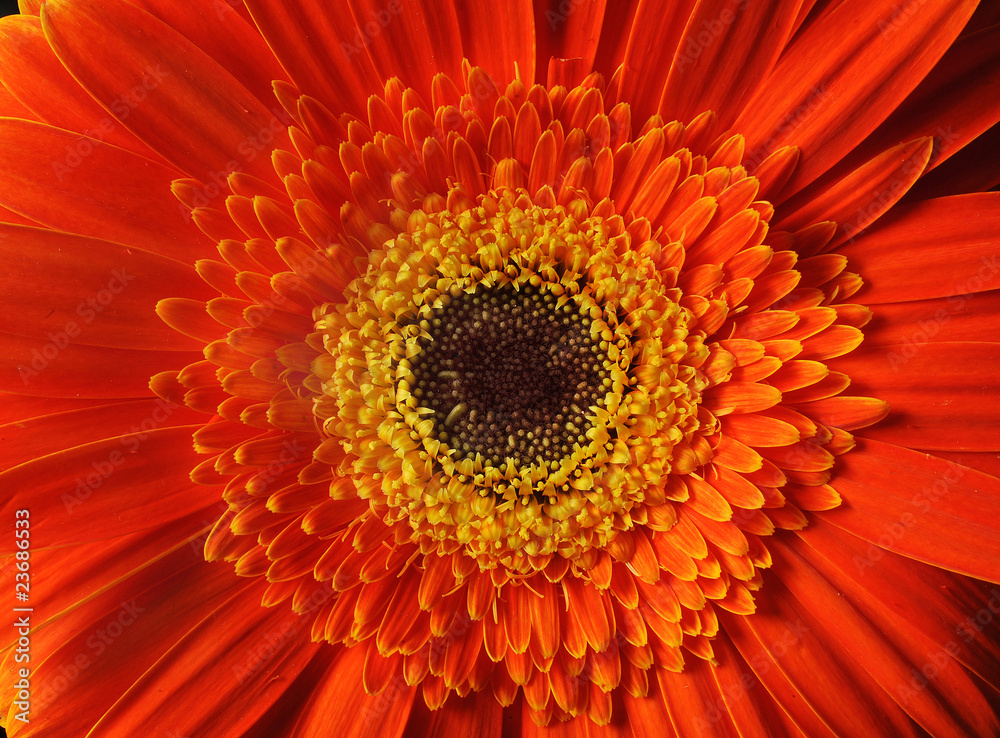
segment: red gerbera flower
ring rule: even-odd
[[[1000,568],[1000,349],[990,336],[998,305],[1000,203],[994,146],[1000,113],[997,7],[973,2],[659,2],[465,3],[100,0],[24,0],[21,16],[0,20],[3,296],[4,582],[14,607],[2,665],[4,724],[11,736],[904,735],[998,735]]]

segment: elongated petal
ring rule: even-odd
[[[0,192],[0,202],[12,210],[52,228],[117,241],[176,258],[210,255],[209,245],[191,222],[188,210],[164,196],[178,171],[109,144],[45,125],[16,120],[2,120],[0,124],[0,151],[8,168]],[[18,142],[31,139],[37,145],[27,148]]]
[[[40,338],[27,338],[0,333],[0,388],[5,392],[46,397],[71,397],[93,399],[150,397],[149,379],[153,374],[170,369],[178,370],[203,356],[200,352],[114,349],[77,344],[64,326],[57,326],[55,330]],[[91,373],[95,367],[101,367],[102,383],[94,384]]]
[[[839,227],[833,242],[824,248],[832,248],[844,239],[852,239],[899,201],[924,171],[932,153],[933,139],[921,138],[890,148],[833,184],[822,188],[817,193],[808,190],[792,200],[788,206],[789,215],[776,224],[777,229],[795,231],[812,223],[829,220],[838,223]]]
[[[245,171],[268,181],[276,178],[269,159],[260,153],[285,137],[285,125],[218,63],[177,32],[135,6],[121,0],[102,2],[68,2],[60,0],[44,5],[42,17],[44,32],[64,65],[119,122],[182,171],[205,182],[216,181],[234,171]]]
[[[671,4],[665,9],[658,3],[647,0],[640,0],[636,6],[623,62],[624,66],[621,96],[634,104],[633,117],[638,121],[642,121],[655,112],[667,78],[675,52],[695,3],[687,0]]]
[[[502,708],[490,692],[479,692],[464,698],[452,698],[447,704],[447,709],[429,711],[422,700],[415,700],[405,734],[406,738],[419,735],[429,738],[448,738],[452,736],[483,736],[483,738],[500,738],[503,724]]]
[[[220,734],[251,725],[278,697],[281,692],[262,689],[276,669],[292,679],[320,648],[306,639],[292,639],[304,626],[301,617],[278,608],[259,607],[260,583],[245,586],[186,633],[137,680],[95,726],[96,732],[107,731],[112,734],[143,734],[151,731],[168,719],[175,728],[186,734]],[[203,690],[201,679],[207,679],[215,686],[212,691]],[[172,706],[177,703],[185,703],[186,709],[179,715]],[[151,699],[159,708],[150,710]]]
[[[159,554],[138,572],[98,594],[82,598],[80,604],[37,628],[32,634],[32,644],[39,655],[44,654],[32,671],[36,686],[31,710],[42,720],[48,735],[86,735],[101,714],[115,703],[147,669],[190,630],[192,624],[222,611],[235,590],[232,573],[207,567],[186,542],[161,542]],[[68,689],[66,674],[85,674],[106,684],[106,692],[96,695],[82,689]],[[17,673],[12,651],[3,666],[4,675]],[[201,649],[190,649],[190,657],[198,658]],[[275,614],[257,607],[266,618]]]
[[[816,516],[807,528],[796,532],[797,536],[865,591],[865,595],[859,593],[853,598],[881,618],[889,618],[888,610],[895,616],[896,627],[905,621],[993,686],[1000,684],[1000,643],[997,639],[1000,624],[994,619],[984,623],[976,617],[993,602],[1000,603],[997,586],[975,581],[928,565],[915,565],[912,560],[857,537],[827,521],[823,516]],[[913,596],[922,604],[918,609],[908,606]]]
[[[1000,553],[1000,537],[996,529],[1000,514],[1000,479],[935,457],[877,441],[859,439],[857,448],[842,458],[842,469],[835,483],[845,502],[840,508],[822,513],[825,519],[878,546],[936,566],[990,581],[1000,579],[994,563]]]
[[[2,328],[6,331],[36,339],[49,340],[64,349],[68,344],[154,350],[200,350],[201,343],[179,336],[172,328],[149,320],[157,300],[166,296],[208,297],[212,294],[191,267],[153,253],[104,241],[47,230],[0,224],[0,255],[7,267],[0,281],[0,288],[17,317]],[[38,284],[46,284],[46,302],[43,309],[38,303]]]
[[[801,147],[804,156],[787,187],[792,191],[800,189],[832,166],[886,118],[891,110],[904,99],[947,49],[971,14],[976,4],[959,0],[927,6],[912,16],[899,17],[896,5],[888,0],[873,2],[852,0],[838,5],[822,21],[807,26],[789,47],[770,76],[750,101],[733,127],[747,135],[747,152],[770,151],[788,143]],[[893,33],[882,33],[887,26]]]
[[[885,422],[862,434],[912,448],[949,450],[1000,451],[1000,343],[938,343],[916,344],[912,342],[862,349],[835,362],[833,366],[851,375],[856,390],[883,400],[889,404],[889,414]]]
[[[372,0],[350,0],[349,4],[356,26],[364,33],[364,45],[379,78],[384,79],[398,75],[406,85],[413,87],[429,99],[430,82],[436,73],[444,73],[455,79],[461,79],[461,63],[463,56],[461,44],[461,32],[455,7],[448,5],[437,7],[427,0],[400,0],[390,9]]]
[[[71,130],[77,133],[124,148],[149,158],[160,158],[129,131],[114,121],[98,103],[72,77],[55,55],[44,36],[40,20],[32,15],[6,16],[0,22],[0,34],[6,44],[18,48],[19,54],[5,54],[0,63],[0,79],[8,90],[19,100],[27,100],[37,119],[59,128]],[[48,94],[41,96],[36,94],[40,85],[45,85]],[[17,118],[34,116],[19,116],[10,111],[4,111],[5,116]],[[60,152],[68,156],[72,151],[72,147],[69,152]]]
[[[780,703],[795,719],[806,709],[838,735],[858,731],[869,734],[919,735],[905,713],[853,657],[850,644],[836,641],[823,622],[823,613],[812,612],[778,581],[772,577],[764,584],[775,594],[754,617],[743,620],[725,613],[720,619],[738,649],[762,683],[778,697]],[[827,697],[833,691],[858,709],[844,715]],[[795,706],[796,699],[804,704]]]
[[[417,690],[408,686],[400,679],[395,679],[381,694],[370,697],[364,693],[362,678],[365,652],[362,648],[340,649],[333,657],[320,679],[307,703],[298,713],[294,726],[294,734],[318,738],[332,731],[339,735],[355,738],[375,738],[379,736],[397,738],[403,733]],[[357,705],[358,710],[344,710],[345,703]]]
[[[0,427],[0,434],[7,440],[0,454],[0,468],[10,468],[59,451],[110,437],[122,436],[141,427],[141,418],[162,418],[162,425],[189,425],[204,421],[204,416],[187,408],[173,407],[158,399],[146,399],[97,405],[93,407],[57,412],[59,405],[49,402],[52,414],[22,419]]]
[[[1000,121],[1000,104],[996,98],[985,91],[1000,82],[1000,26],[994,25],[972,33],[964,33],[891,116],[855,151],[848,157],[848,161],[861,161],[871,157],[882,146],[892,145],[896,140],[929,136],[934,137],[934,146],[929,168],[933,169],[961,150],[985,131]]]
[[[0,474],[11,489],[26,490],[27,497],[7,500],[4,509],[12,515],[14,510],[27,504],[39,520],[31,527],[35,544],[39,547],[96,540],[134,532],[164,524],[205,507],[218,493],[213,488],[194,485],[187,474],[200,460],[191,448],[191,426],[165,427],[172,411],[169,406],[160,406],[149,415],[146,427],[114,438],[88,443],[60,453],[35,459]],[[166,459],[186,459],[186,466],[173,467]],[[165,468],[177,468],[171,475],[164,476]]]
[[[501,7],[471,4],[456,4],[456,15],[466,56],[473,65],[482,67],[499,85],[504,81],[515,79],[515,64],[519,71],[522,82],[529,87],[535,81],[534,14],[531,3],[522,0],[505,4]]]
[[[907,352],[919,349],[929,342],[975,342],[992,337],[993,317],[1000,312],[1000,289],[987,292],[973,292],[926,300],[881,304],[874,308],[874,319],[865,329],[865,346],[913,346]],[[976,286],[979,281],[972,281],[970,287]]]
[[[209,55],[228,71],[262,103],[271,110],[277,103],[273,89],[273,81],[285,79],[285,75],[276,59],[257,29],[232,3],[225,2],[213,5],[212,12],[204,12],[195,4],[180,4],[164,0],[138,0],[133,3],[171,27]]]
[[[668,120],[688,121],[706,110],[718,111],[721,128],[728,129],[763,78],[767,77],[790,35],[795,18],[794,10],[800,2],[780,0],[742,4],[724,0],[698,3],[687,22],[662,93],[659,112]]]
[[[792,548],[777,541],[773,547],[777,570],[793,595],[814,613],[822,614],[823,623],[840,643],[850,642],[860,664],[898,704],[933,735],[988,734],[1000,729],[996,715],[990,718],[986,700],[964,669],[946,653],[935,661],[937,678],[916,683],[920,690],[912,689],[912,672],[923,670],[927,657],[926,651],[936,646],[908,632],[887,626],[888,622],[852,603],[850,587],[845,597],[843,580],[836,571],[828,570],[819,559],[798,554]]]
[[[931,200],[899,209],[889,220],[875,226],[856,242],[838,249],[866,276],[858,298],[867,304],[895,302],[970,294],[998,287],[997,225],[1000,220],[1000,193],[980,193]]]
[[[606,37],[602,32],[606,13],[629,3],[610,3],[606,0],[597,0],[596,2],[562,5],[554,7],[536,3],[534,20],[539,72],[544,71],[544,64],[548,64],[550,59],[581,59],[588,71],[593,67],[599,43]]]

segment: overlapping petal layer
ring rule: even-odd
[[[780,2],[747,9],[714,2],[472,11],[421,3],[216,3],[213,7],[47,0],[0,27],[16,48],[2,68],[3,144],[11,165],[0,186],[11,263],[3,290],[14,318],[3,326],[8,457],[4,516],[30,510],[34,571],[73,564],[32,591],[36,699],[30,724],[6,714],[11,735],[140,734],[168,724],[181,735],[382,735],[594,733],[600,724],[610,734],[989,734],[997,730],[996,590],[976,580],[996,581],[996,346],[990,336],[996,199],[991,193],[923,201],[918,195],[990,187],[983,175],[941,190],[998,115],[972,91],[955,90],[959,134],[922,104],[970,64],[992,64],[988,12],[960,2],[907,13],[888,3],[811,8]],[[514,265],[554,284],[580,284],[607,327],[629,323],[613,401],[633,409],[605,427],[591,461],[540,484],[542,496],[468,493],[512,468],[457,455],[404,413],[407,364],[378,347],[413,295],[444,275],[465,290]],[[606,234],[614,269],[570,246],[515,261],[479,236],[453,248],[462,269],[443,273],[442,249],[425,263],[390,247],[444,222],[468,224],[515,211]],[[647,356],[684,366],[675,391]],[[17,682],[16,636],[2,662],[4,679]],[[654,353],[648,342],[667,325],[677,346]],[[393,311],[390,322],[367,311],[362,297]],[[629,288],[634,271],[657,287]],[[518,538],[530,519],[536,544]],[[683,321],[661,319],[668,301]],[[517,40],[498,42],[491,23]],[[94,701],[90,678],[107,687]]]

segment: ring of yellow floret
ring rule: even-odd
[[[698,427],[696,406],[706,382],[697,369],[707,353],[690,312],[678,304],[679,290],[665,287],[652,263],[629,246],[629,236],[595,217],[575,217],[562,207],[544,208],[533,205],[524,193],[503,193],[482,197],[478,206],[459,212],[411,212],[406,230],[369,257],[369,269],[346,289],[347,302],[318,308],[316,328],[334,361],[313,365],[327,397],[336,399],[338,413],[324,420],[324,433],[342,440],[359,493],[388,524],[407,521],[423,553],[451,553],[463,547],[485,569],[501,566],[513,574],[527,574],[544,566],[553,554],[575,562],[589,549],[605,546],[618,532],[632,527],[631,509],[642,504],[650,488],[664,486],[676,449],[689,443]],[[604,355],[604,399],[590,408],[585,440],[559,461],[517,464],[509,458],[497,465],[479,456],[462,455],[442,441],[428,410],[413,393],[411,364],[429,338],[427,321],[453,298],[465,292],[529,285],[554,295],[560,307],[568,304],[588,318],[591,337]]]

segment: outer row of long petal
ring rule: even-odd
[[[90,141],[95,153],[82,155],[80,136],[41,126],[8,121],[0,141],[41,141],[34,152],[19,147],[4,154],[14,175],[5,180],[0,202],[14,213],[9,220],[23,219],[58,229],[82,230],[84,237],[3,227],[4,260],[18,270],[3,286],[19,307],[17,323],[5,323],[3,357],[8,357],[0,381],[8,392],[75,399],[38,401],[31,398],[5,398],[3,437],[16,440],[3,446],[15,467],[3,476],[6,489],[32,489],[32,501],[50,500],[48,510],[36,505],[38,545],[75,545],[77,556],[70,567],[58,551],[37,553],[36,567],[49,573],[38,589],[40,611],[59,613],[77,601],[86,603],[64,619],[51,618],[37,633],[38,652],[53,654],[37,672],[42,685],[52,685],[53,699],[40,695],[40,705],[50,705],[51,724],[38,727],[38,734],[70,734],[87,730],[86,716],[102,708],[96,704],[81,708],[75,694],[94,700],[94,692],[70,688],[84,679],[104,684],[100,697],[110,709],[118,694],[128,690],[101,727],[131,733],[160,719],[141,712],[165,682],[175,685],[174,700],[191,707],[188,716],[169,715],[179,734],[211,734],[243,729],[259,718],[278,726],[280,713],[292,707],[304,708],[300,727],[340,725],[345,718],[331,706],[345,699],[344,685],[355,685],[357,699],[361,699],[358,657],[346,650],[336,657],[313,658],[313,645],[285,650],[273,644],[293,640],[299,623],[285,612],[257,608],[261,593],[250,585],[242,593],[232,589],[232,573],[226,566],[204,567],[198,542],[218,513],[218,489],[196,489],[203,496],[193,497],[180,463],[186,458],[193,464],[199,460],[189,448],[190,432],[201,419],[183,409],[166,410],[148,397],[146,382],[153,371],[186,365],[200,356],[196,344],[161,328],[136,337],[133,326],[145,321],[157,299],[168,296],[206,297],[193,270],[175,259],[189,256],[174,249],[184,226],[175,202],[163,197],[164,185],[184,173],[207,179],[229,160],[231,147],[271,126],[267,116],[275,105],[261,79],[281,73],[267,68],[217,86],[215,90],[197,90],[204,102],[201,119],[177,122],[190,127],[183,139],[188,149],[181,152],[163,127],[163,101],[192,92],[169,91],[166,82],[148,93],[166,95],[158,102],[134,107],[125,119],[111,123],[114,141],[132,153]],[[948,689],[942,676],[929,691],[914,687],[915,696],[905,697],[905,673],[887,671],[898,657],[878,650],[880,632],[893,649],[902,643],[920,643],[920,649],[903,654],[917,671],[938,663],[941,651],[953,642],[957,660],[991,683],[997,684],[996,618],[975,618],[1000,603],[997,592],[932,568],[917,566],[884,550],[889,549],[948,568],[995,580],[987,562],[997,561],[996,536],[988,521],[998,519],[997,408],[995,395],[983,397],[982,390],[997,385],[997,352],[987,317],[998,305],[996,262],[990,247],[996,231],[995,195],[972,195],[917,205],[870,229],[841,250],[871,286],[858,296],[875,307],[876,319],[866,330],[865,354],[854,353],[837,364],[853,378],[859,392],[889,399],[895,411],[889,422],[860,435],[872,437],[844,459],[842,488],[849,505],[823,516],[798,536],[809,548],[779,548],[776,556],[784,566],[765,582],[766,591],[780,593],[773,601],[789,603],[744,623],[734,618],[724,624],[736,647],[720,640],[719,650],[731,657],[714,675],[700,668],[664,684],[671,708],[650,701],[626,705],[632,729],[670,724],[680,732],[693,715],[719,713],[718,731],[735,728],[752,735],[762,717],[786,725],[787,718],[774,712],[763,689],[781,701],[808,735],[825,735],[830,728],[849,733],[859,726],[826,707],[830,690],[840,690],[885,718],[861,727],[873,731],[911,733],[895,702],[925,715],[932,727],[951,709],[953,723],[944,723],[942,734],[968,716],[988,713],[973,696],[949,692],[938,699],[934,689]],[[869,106],[860,86],[845,96],[833,87],[818,89],[837,60],[832,54],[817,61],[815,77],[806,77],[798,89],[830,96],[821,100],[845,123],[842,129],[816,123],[795,130],[794,141],[809,151],[824,151],[802,170],[814,175],[832,166],[870,130],[876,133],[866,144],[876,154],[904,136],[896,137],[901,125],[912,125],[912,138],[932,133],[949,144],[936,153],[934,164],[941,163],[961,145],[995,123],[997,111],[975,106],[978,81],[957,87],[957,104],[971,111],[970,122],[949,141],[937,128],[946,125],[935,118],[914,118],[893,122],[880,133],[876,110],[890,110],[892,105]],[[149,3],[145,6],[209,53],[195,55],[182,39],[172,39],[160,47],[115,60],[133,69],[133,79],[141,85],[150,58],[166,59],[172,74],[183,66],[217,75],[219,62],[235,72],[246,68],[228,63],[242,43],[262,48],[248,23],[227,12],[225,26],[210,13],[195,23],[189,15],[162,4]],[[109,47],[99,41],[105,13],[130,13],[116,2],[77,6],[50,1],[46,20],[49,37],[68,68],[108,104],[130,92],[100,72],[107,59],[92,56],[93,47]],[[82,132],[107,116],[68,82],[63,88],[78,102],[39,110],[41,103],[23,92],[23,103],[34,103],[30,110],[13,97],[3,99],[5,113]],[[768,81],[774,87],[800,70],[788,58],[800,62],[809,49],[822,48],[826,39],[852,36],[841,31],[855,4],[846,2],[844,11],[825,11],[829,25],[809,24],[780,58],[770,61]],[[310,79],[308,68],[318,49],[295,50],[300,39],[286,21],[272,24],[269,40],[291,77],[304,86],[330,84],[317,79],[322,66],[316,66]],[[851,644],[839,645],[837,624],[808,614],[827,611],[860,625],[834,590],[844,591],[845,599],[878,629],[867,630],[866,667],[873,682],[856,682],[858,670],[847,667],[857,655]],[[131,652],[130,671],[113,670],[80,635],[108,629],[131,602],[136,616],[124,637],[108,647]],[[701,89],[698,76],[720,73],[711,63],[713,48],[738,46],[737,39],[756,38],[765,32],[758,26],[735,24],[725,29],[729,43],[708,44],[684,73],[673,74],[688,89]],[[402,731],[414,696],[402,689],[375,716],[343,727],[344,735],[374,733],[376,724],[393,734]],[[458,725],[475,734],[478,719],[486,730],[499,730],[495,706],[489,702],[427,717],[445,736]],[[924,25],[899,22],[886,42],[903,49],[918,42],[939,19],[953,13],[946,26],[958,34],[969,4],[948,3]],[[864,68],[865,79],[910,78],[893,72],[914,63],[931,65],[951,40],[946,32],[929,44],[922,62],[906,59],[904,53],[882,55]],[[325,90],[330,104],[361,111],[372,80],[350,64],[344,90]],[[610,51],[595,44],[577,50],[582,57],[592,56],[603,64],[640,57],[648,51],[641,41],[649,23]],[[978,43],[968,34],[944,58],[949,64],[940,74],[989,57],[988,27]],[[286,660],[289,674],[303,668],[301,685],[279,700],[280,688],[263,689],[273,669]],[[537,50],[559,48],[564,56],[587,35],[566,34],[567,42],[543,34],[549,20],[536,18]],[[29,82],[44,69],[57,73],[55,58],[39,45],[38,67],[2,70],[13,90],[15,76]],[[515,52],[494,52],[480,63],[495,66],[498,76],[510,76],[510,65],[515,58],[526,75],[530,48]],[[199,693],[189,677],[195,673],[218,677],[218,683],[232,684],[225,701]],[[768,142],[785,123],[778,120],[752,122],[748,113],[742,123],[752,142]],[[605,11],[608,25],[646,19],[646,4]],[[176,612],[189,614],[172,621],[143,615],[163,606],[162,592],[174,592]],[[485,48],[469,26],[484,28],[484,23],[455,19],[466,47]],[[374,37],[381,51],[399,39],[393,34],[410,24],[400,18]],[[564,19],[582,29],[597,28],[600,14],[581,10]],[[39,308],[30,285],[45,284],[52,314],[19,311]],[[817,220],[826,217],[850,224],[855,209],[838,201],[839,211],[817,211]],[[796,637],[811,647],[802,650],[812,656],[778,653],[778,645]],[[103,592],[91,592],[81,584],[95,571],[114,586]],[[88,26],[92,33],[85,48],[74,48],[68,29]],[[80,188],[61,187],[53,163],[64,163]],[[958,186],[985,186],[971,169],[958,168]],[[276,16],[278,4],[250,3],[258,20]],[[105,289],[114,296],[107,306],[79,302],[79,294],[100,296]],[[985,719],[964,725],[969,733],[987,734],[997,728]],[[241,121],[238,104],[256,110],[259,117],[248,129]],[[337,690],[337,701],[321,691],[310,698],[305,696],[316,682]],[[893,19],[891,2],[872,9],[871,18]],[[188,643],[204,643],[207,632],[219,647],[209,652],[188,647]],[[767,92],[739,90],[737,81],[729,80],[736,97],[765,96]],[[46,199],[38,197],[37,172],[51,173],[53,180],[43,183]],[[816,572],[837,587],[803,587],[801,583],[815,581]],[[854,191],[858,210],[867,206],[873,193]],[[940,388],[926,385],[930,366],[943,378]],[[102,365],[102,385],[95,385],[88,374],[96,363]],[[680,44],[698,39],[699,25],[693,21]],[[31,20],[21,19],[25,36],[41,37]],[[936,89],[930,79],[913,94],[931,97]],[[155,22],[133,13],[138,27],[162,29]],[[115,272],[131,277],[126,288],[116,293]],[[642,83],[626,75],[623,88],[633,95]],[[351,10],[362,20],[375,8],[360,4]],[[825,185],[814,185],[806,192],[818,194],[840,179],[831,177]],[[318,5],[304,3],[303,17],[315,18]],[[708,3],[698,21],[711,23],[713,4]],[[60,349],[72,321],[80,331]],[[901,89],[888,91],[901,101],[910,90],[900,81]],[[701,694],[698,711],[685,709],[694,694]],[[833,139],[820,146],[819,131],[832,130]],[[224,132],[226,139],[197,135],[210,129]],[[25,244],[33,244],[36,261],[24,259]],[[162,540],[175,540],[175,551],[164,555]],[[63,261],[68,254],[89,254],[73,264]],[[834,652],[826,661],[808,661],[825,650]],[[115,363],[105,364],[106,348],[115,348]],[[894,168],[886,173],[887,190],[897,180]],[[911,490],[897,498],[882,496],[893,489]],[[248,648],[245,641],[250,633],[264,635]],[[163,468],[179,468],[176,477],[162,477]],[[653,89],[680,82],[650,80]],[[102,476],[103,463],[113,465],[116,474]],[[175,644],[167,654],[150,644]],[[819,666],[830,677],[813,682]],[[124,247],[92,239],[105,238],[131,245]],[[920,449],[931,453],[898,450],[893,444]],[[91,659],[85,668],[76,658],[81,653]],[[806,8],[799,8],[794,24],[806,17]],[[344,68],[342,59],[332,54],[335,69]],[[962,625],[977,636],[967,643]],[[38,372],[25,381],[24,366]],[[271,177],[266,161],[257,172]],[[413,81],[430,78],[417,69]],[[697,110],[703,99],[684,102]],[[838,45],[838,53],[848,55],[854,50]],[[797,707],[799,694],[810,709]],[[137,496],[147,502],[139,508],[133,504]],[[509,18],[501,21],[514,29],[517,23]],[[896,604],[920,602],[919,609]],[[144,577],[126,577],[142,568]],[[218,657],[236,653],[236,662]],[[522,723],[527,732],[533,729],[527,718]],[[72,167],[74,151],[82,162]],[[243,682],[233,679],[239,667]],[[794,25],[777,36],[794,33]],[[94,206],[107,217],[96,218]],[[286,42],[274,37],[285,31]],[[222,621],[209,614],[223,612]],[[52,415],[35,419],[41,411]]]

